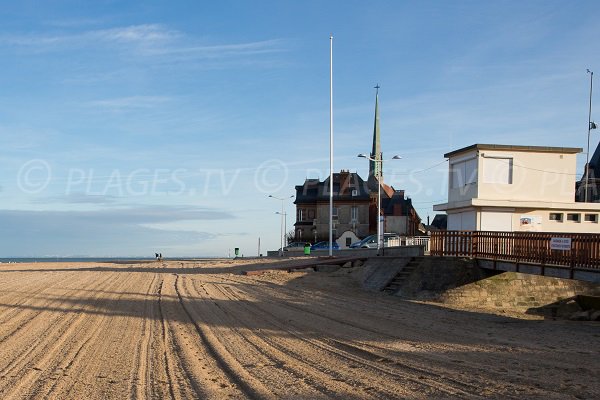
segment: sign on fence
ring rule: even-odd
[[[559,237],[552,237],[550,241],[550,249],[552,250],[556,250],[567,251],[571,250],[571,238]]]

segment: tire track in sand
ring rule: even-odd
[[[169,344],[167,323],[165,320],[162,302],[163,304],[162,293],[164,279],[161,279],[158,289],[158,308],[161,326],[162,331],[161,331],[163,343],[163,356],[166,375],[169,395],[171,399],[175,400],[176,399],[173,387],[172,368],[173,370],[172,363],[170,359],[167,349],[170,348]]]
[[[179,303],[190,321],[193,325],[204,346],[209,354],[231,382],[241,391],[244,398],[251,399],[269,399],[274,397],[270,391],[243,368],[232,354],[228,352],[210,330],[198,324],[191,311],[186,305],[182,297],[179,287],[179,275],[175,273],[175,289]]]
[[[256,329],[248,325],[242,325],[245,320],[227,308],[215,301],[216,297],[207,291],[203,285],[200,289],[196,286],[194,279],[181,279],[180,289],[182,294],[190,297],[199,296],[201,300],[202,310],[197,309],[198,302],[190,304],[191,309],[210,319],[212,326],[227,326],[226,333],[218,332],[212,333],[218,339],[222,346],[230,353],[234,350],[237,362],[259,381],[268,386],[273,395],[277,397],[330,398],[343,392],[345,398],[352,399],[356,389],[349,385],[333,383],[337,388],[333,390],[329,375],[321,373],[307,364],[299,363],[295,359],[265,343]],[[192,282],[193,294],[188,287],[187,281]],[[236,308],[241,305],[236,302]]]
[[[332,342],[326,339],[314,339],[307,337],[305,329],[299,328],[296,324],[288,322],[283,323],[281,317],[274,314],[260,305],[260,301],[251,303],[252,307],[245,311],[255,314],[256,319],[269,321],[297,339],[315,349],[317,353],[325,351],[330,354],[330,358],[337,358],[337,365],[353,365],[355,370],[373,370],[373,378],[385,374],[396,381],[400,380],[411,382],[415,393],[421,393],[433,390],[451,396],[481,396],[480,388],[465,382],[456,381],[451,384],[447,384],[439,381],[439,374],[425,369],[400,369],[401,364],[386,365],[386,358],[378,357],[371,357],[370,353],[356,351],[354,346],[342,346],[340,341]],[[277,304],[273,306],[284,308],[289,308],[305,313],[312,314],[345,325],[355,326],[344,321],[339,318],[330,318],[326,314],[313,312],[302,307],[285,303]],[[294,348],[284,343],[277,343],[277,339],[272,337],[263,338],[273,346],[278,346],[283,350]],[[238,296],[228,287],[231,294],[242,303],[247,303],[243,300],[248,299],[248,293]],[[299,352],[295,352],[297,358],[310,362],[312,358]],[[371,378],[366,377],[361,386],[368,388],[372,386],[369,382]],[[345,379],[349,376],[358,379],[358,375],[349,372]],[[294,318],[294,320],[302,320],[302,318]],[[368,353],[369,357],[363,357]]]
[[[61,305],[65,304],[65,312],[61,313],[53,319],[41,325],[48,327],[41,333],[37,334],[33,346],[21,346],[25,349],[6,366],[2,373],[3,377],[13,371],[17,371],[18,380],[11,385],[7,393],[4,388],[0,393],[5,399],[18,394],[25,386],[30,385],[30,397],[40,392],[45,383],[51,376],[55,376],[57,370],[62,368],[55,361],[59,355],[67,356],[74,353],[78,355],[85,343],[89,341],[92,336],[85,336],[81,339],[81,334],[89,332],[90,327],[85,324],[87,318],[86,313],[86,308],[92,308],[96,304],[91,304],[75,312],[71,312],[68,306],[72,304],[68,299],[59,302],[53,307],[59,310]],[[111,285],[119,277],[109,275],[101,282],[100,287]],[[56,314],[56,311],[40,311],[36,317],[43,318],[43,314]],[[81,290],[74,292],[75,298],[88,285],[81,285]],[[99,293],[90,299],[96,301],[102,295]],[[35,306],[41,310],[49,305]],[[91,279],[91,284],[98,284],[95,280]],[[71,350],[77,346],[77,351]]]

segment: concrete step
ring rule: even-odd
[[[404,266],[402,270],[397,273],[396,275],[388,284],[383,290],[384,292],[389,293],[393,293],[400,289],[406,280],[415,270],[420,264],[422,259],[421,257],[417,258],[413,258]]]

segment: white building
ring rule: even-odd
[[[576,155],[581,152],[582,148],[572,148],[483,144],[476,144],[444,154],[449,161],[448,203],[433,206],[435,211],[445,211],[448,215],[447,230],[520,231],[571,232],[600,232],[598,217],[600,210],[600,203],[575,203]]]

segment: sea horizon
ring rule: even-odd
[[[45,256],[41,257],[0,257],[0,263],[23,263],[46,262],[108,262],[106,263],[115,262],[123,262],[127,261],[134,262],[139,261],[148,262],[157,260],[153,257],[96,257],[86,256],[76,257]],[[176,261],[194,260],[217,259],[226,258],[228,257],[206,256],[195,256],[193,257],[163,257],[163,260]]]

